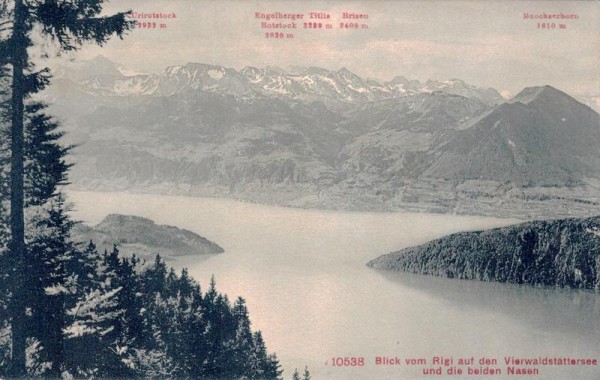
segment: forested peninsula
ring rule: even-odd
[[[574,218],[546,221],[536,221],[483,231],[457,233],[419,245],[381,256],[367,263],[369,267],[382,270],[399,271],[452,278],[545,286],[594,289],[600,289],[600,216],[586,218]]]

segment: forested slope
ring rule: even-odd
[[[458,233],[428,242],[422,245],[405,249],[378,257],[366,264],[370,267],[384,270],[401,271],[454,278],[536,285],[540,285],[579,288],[600,288],[600,216],[582,219],[566,219],[547,221],[535,221],[507,227],[483,231]]]

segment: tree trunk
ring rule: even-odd
[[[24,236],[24,134],[24,104],[25,94],[24,73],[27,63],[27,50],[26,25],[27,10],[22,0],[15,0],[13,35],[11,42],[11,61],[13,69],[11,109],[12,113],[11,146],[11,205],[10,209],[11,239],[10,251],[13,257],[12,296],[11,314],[12,320],[11,326],[12,344],[11,376],[22,377],[26,375],[26,318],[25,301],[26,295],[25,286],[27,274],[24,269],[26,262],[25,258],[26,250]]]

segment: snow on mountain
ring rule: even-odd
[[[195,63],[168,67],[158,73],[127,75],[110,61],[100,58],[55,70],[58,77],[42,95],[53,105],[52,110],[63,122],[77,163],[71,172],[72,183],[85,189],[106,190],[143,188],[158,192],[183,191],[198,194],[230,196],[289,205],[335,207],[352,202],[351,208],[370,210],[411,206],[416,202],[424,202],[428,210],[462,209],[464,200],[484,194],[482,210],[489,210],[486,195],[504,196],[524,213],[550,209],[535,202],[523,209],[522,199],[562,199],[576,187],[591,183],[556,213],[598,210],[597,189],[600,179],[600,126],[598,114],[564,93],[549,86],[528,88],[506,102],[496,90],[478,88],[457,79],[420,81],[397,76],[387,83],[363,78],[344,68],[334,71],[313,67],[285,71],[270,67],[246,67],[240,71],[221,66]],[[564,191],[560,197],[553,192]]]
[[[187,91],[207,91],[244,98],[253,96],[274,97],[285,97],[305,101],[337,101],[347,103],[360,103],[407,96],[438,91],[477,99],[489,105],[498,104],[505,101],[496,90],[479,88],[456,79],[445,81],[428,81],[424,83],[398,76],[389,82],[383,83],[364,79],[345,68],[333,71],[317,67],[299,68],[289,73],[281,69],[271,67],[265,68],[247,67],[239,71],[219,66],[195,63],[168,67],[159,73],[151,74],[132,74],[104,57],[97,57],[91,60],[57,68],[56,77],[69,79],[82,86],[90,93],[117,96],[130,96],[134,95],[155,96],[166,96]]]

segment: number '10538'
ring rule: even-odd
[[[365,362],[363,357],[333,357],[332,360],[332,364],[333,366],[342,367],[347,367],[364,366]]]

